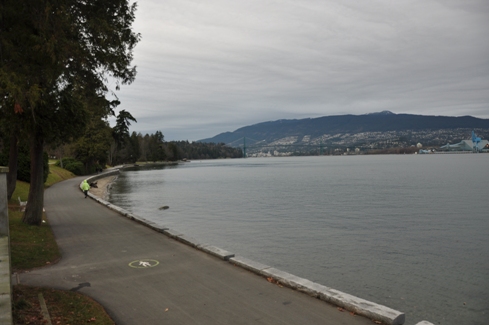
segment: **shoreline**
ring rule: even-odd
[[[155,223],[112,204],[100,196],[103,195],[108,196],[108,192],[112,183],[117,177],[121,169],[128,169],[123,166],[123,168],[119,168],[107,173],[103,173],[88,178],[88,182],[93,181],[97,181],[98,188],[90,192],[89,196],[99,203],[117,212],[121,215],[146,226],[173,239],[219,258],[227,262],[245,269],[265,278],[270,282],[279,284],[292,289],[306,294],[317,299],[322,300],[340,308],[384,324],[395,325],[402,325],[405,321],[405,314],[392,308],[369,301],[296,276],[272,267],[259,263],[212,245],[203,243],[180,232]],[[424,321],[416,325],[433,325]]]
[[[111,187],[113,183],[117,178],[117,176],[109,176],[101,178],[96,180],[97,184],[97,188],[93,187],[90,188],[89,192],[98,197],[104,200],[107,200],[110,190]]]
[[[110,193],[110,189],[113,183],[117,178],[120,170],[126,169],[129,170],[133,168],[145,168],[159,166],[177,165],[180,162],[148,162],[144,163],[123,165],[117,166],[103,171],[98,175],[92,175],[86,179],[98,182],[97,183],[97,188],[93,187],[90,188],[89,192],[101,199],[105,200],[106,202]],[[115,174],[109,170],[114,170],[117,172]],[[184,163],[189,161],[185,160]]]

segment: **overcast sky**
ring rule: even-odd
[[[363,114],[388,110],[397,113],[455,116],[469,115],[489,119],[489,0],[295,0],[139,0],[134,30],[143,36],[134,53],[138,73],[135,82],[116,92],[122,102],[118,109],[128,110],[139,122],[132,124],[130,130],[146,134],[160,130],[167,140],[198,140],[253,124],[280,119],[295,119],[346,114]]]

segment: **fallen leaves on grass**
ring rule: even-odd
[[[30,287],[16,284],[13,288],[13,312],[14,324],[43,325],[47,324],[47,320],[43,317],[38,295],[42,293],[45,300],[51,321],[52,325],[66,325],[83,324],[87,323],[101,325],[114,325],[114,323],[99,304],[87,297],[81,294],[68,291],[55,290],[46,288]]]

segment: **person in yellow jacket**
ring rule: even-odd
[[[88,194],[88,190],[90,189],[90,185],[88,184],[87,180],[84,180],[81,185],[81,188],[85,195],[85,198],[87,198]]]

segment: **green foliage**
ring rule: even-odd
[[[132,121],[137,122],[135,118],[128,112],[124,110],[121,110],[118,115],[116,120],[116,124],[113,129],[113,137],[117,145],[119,146],[123,145],[129,136],[129,126],[131,125],[130,121]]]
[[[29,148],[25,145],[19,146],[18,167],[17,180],[23,181],[29,183],[31,178],[31,161],[29,153]],[[45,151],[43,154],[43,162],[42,162],[44,166],[43,181],[46,182],[49,172],[49,161],[48,156]],[[7,162],[8,164],[8,159]]]
[[[174,161],[181,160],[183,156],[183,150],[174,142],[169,142],[167,146],[169,153],[169,159],[170,161]]]
[[[45,223],[40,226],[35,226],[27,225],[21,222],[22,216],[22,212],[18,211],[9,211],[9,221],[11,240],[11,250],[12,268],[15,270],[25,270],[46,265],[47,262],[52,262],[60,258],[60,253],[51,230],[49,226]]]
[[[18,200],[19,196],[22,201],[27,201],[29,190],[29,183],[21,181],[17,181],[16,184],[15,190],[13,194],[11,199],[9,201],[9,205],[16,205],[19,203]],[[10,215],[10,210],[9,213]]]
[[[86,173],[90,174],[95,172],[98,169],[103,169],[107,162],[107,154],[110,149],[111,141],[111,134],[112,130],[107,121],[94,118],[89,123],[82,137],[81,137],[74,143],[73,148],[75,158],[83,163],[86,169]]]
[[[64,168],[65,169],[76,175],[80,176],[85,175],[87,174],[83,162],[77,160],[77,159],[70,157],[66,157],[62,159],[62,160]],[[58,167],[61,165],[59,161],[54,164]]]
[[[164,144],[164,138],[163,134],[159,131],[155,131],[157,132],[153,135],[149,136],[146,143],[148,155],[147,153],[147,159],[150,161],[165,161],[167,156]]]
[[[66,157],[62,159],[61,158],[64,167],[65,166],[68,164],[73,163],[77,161],[75,158],[70,157]],[[54,164],[59,167],[61,166],[61,164],[59,160]]]
[[[89,320],[96,319],[95,324],[114,324],[101,306],[92,300],[78,293],[42,288],[29,287],[16,284],[13,288],[12,313],[15,324],[33,324],[42,319],[39,307],[39,293],[42,293],[47,305],[51,319],[55,324],[78,324],[85,323]],[[13,270],[26,270],[43,266],[54,263],[61,257],[60,252],[48,223],[44,223],[39,227],[32,226],[21,222],[22,213],[16,209],[9,209],[10,244],[11,250],[11,261]],[[30,184],[18,181],[13,197],[8,206],[18,204],[17,196],[26,201]],[[72,177],[67,171],[54,166],[51,170],[55,175],[50,184]]]
[[[196,142],[190,143],[187,141],[175,141],[168,144],[174,144],[178,149],[179,160],[183,158],[190,159],[207,159],[230,158],[242,158],[242,151],[238,148],[234,148],[227,146],[223,143],[208,143]]]
[[[63,180],[69,179],[75,176],[72,173],[65,169],[52,164],[50,164],[50,173],[49,173],[47,181],[45,183],[45,187],[48,187],[54,184]]]
[[[69,171],[78,176],[85,175],[87,174],[83,163],[79,161],[74,161],[76,162],[72,162],[66,165],[65,164],[65,169]]]
[[[126,137],[122,145],[122,149],[117,152],[113,157],[113,164],[132,163],[139,161],[143,162],[168,161],[175,161],[185,159],[207,159],[230,158],[242,158],[242,151],[238,148],[233,148],[221,143],[217,144],[213,143],[206,143],[196,142],[190,143],[187,141],[177,141],[165,142],[163,132],[157,131],[153,134],[147,134],[143,136],[142,134],[133,132],[130,137]]]
[[[172,161],[187,159],[208,159],[231,158],[242,158],[242,151],[238,148],[234,148],[227,146],[223,143],[209,143],[181,141],[162,142],[154,141],[160,137],[158,132],[154,135],[147,135],[143,137],[139,134],[141,153],[140,161],[154,161],[155,152],[159,150],[163,150],[167,160]],[[155,144],[159,144],[156,147]]]
[[[128,84],[135,80],[136,70],[131,65],[133,49],[141,37],[131,30],[135,17],[136,4],[126,0],[58,1],[3,0],[1,6],[0,33],[0,123],[14,125],[19,132],[31,139],[30,150],[33,174],[30,178],[30,201],[24,216],[24,221],[33,224],[40,224],[42,209],[42,175],[46,180],[48,171],[44,166],[42,154],[45,144],[67,143],[82,135],[90,119],[94,117],[101,119],[113,114],[113,109],[119,102],[106,99],[109,90],[107,84],[109,79],[115,82],[117,90],[121,84]],[[10,132],[17,132],[14,127]]]

